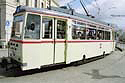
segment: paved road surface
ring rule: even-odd
[[[119,44],[118,42],[117,47],[118,47],[122,49],[123,50],[125,50],[125,44]]]
[[[7,57],[8,55],[8,49],[0,49],[0,58],[3,57]]]
[[[24,73],[28,75],[26,75],[15,77],[9,73],[4,71],[3,69],[0,69],[0,83],[125,83],[125,51],[121,52],[120,51],[116,51],[110,55],[105,57],[105,58],[92,62],[85,64],[77,66],[64,67],[64,68],[53,70],[48,71],[44,72],[40,72],[32,74],[30,74]],[[29,71],[32,72],[34,71]],[[15,72],[17,72],[16,70]]]

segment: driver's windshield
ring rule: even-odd
[[[25,29],[25,33],[24,38],[27,39],[40,39],[40,29],[41,23],[41,19],[40,15],[30,14],[27,15],[27,20]]]
[[[22,29],[24,20],[24,16],[22,15],[17,15],[19,16],[14,16],[13,25],[12,29],[12,33],[11,37],[18,38],[20,39],[21,37]]]

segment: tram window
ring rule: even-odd
[[[88,39],[90,39],[95,40],[96,38],[96,29],[91,29],[90,28],[86,29],[87,40]]]
[[[110,40],[110,32],[106,31],[105,32],[105,40]]]
[[[18,16],[14,16],[14,19],[12,29],[12,33],[11,37],[21,38],[21,35],[23,26],[24,16],[22,15]]]
[[[46,39],[51,39],[52,37],[52,32],[53,20],[52,18],[45,17],[44,16],[42,20],[43,28],[43,38]]]
[[[81,33],[82,34],[78,36],[80,36],[80,39],[85,39],[86,37],[86,28],[84,27],[80,27]]]
[[[74,25],[72,27],[72,37],[73,39],[77,39],[77,27],[78,26]]]
[[[100,30],[98,30],[97,33],[97,40],[104,40],[105,38],[104,39],[105,36],[104,31]]]
[[[37,15],[29,14],[27,18],[26,26],[25,30],[25,34],[24,38],[29,39],[40,39],[40,21],[41,23],[40,15]]]
[[[72,26],[72,39],[82,39],[80,40],[85,39],[86,35],[86,28],[84,27],[73,25]]]
[[[111,33],[109,31],[108,34],[108,40],[112,39],[109,37],[111,37]]]
[[[57,20],[57,39],[64,39],[65,38],[66,30],[66,22],[61,20]]]
[[[102,31],[102,40],[105,40],[105,33],[106,32]]]

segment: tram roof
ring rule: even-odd
[[[73,11],[73,15],[71,15],[71,13],[72,11],[68,9],[59,8],[55,7],[51,7],[51,9],[43,8],[33,8],[25,6],[18,6],[15,13],[14,14],[25,11],[31,12],[42,13],[48,14],[52,14],[56,16],[62,16],[70,18],[78,19],[82,20],[80,19],[85,19],[90,21],[100,23],[108,26],[112,26],[113,25],[105,22],[103,22],[95,18],[93,18],[86,16],[85,15],[74,12]]]

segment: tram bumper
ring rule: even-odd
[[[4,57],[2,58],[1,59],[0,66],[1,68],[5,68],[6,72],[7,71],[10,69],[17,68],[17,67],[21,67],[23,65],[12,58],[10,57]]]
[[[2,59],[1,57],[1,61],[0,64],[1,68],[6,68],[6,67],[9,63],[8,62],[8,58],[7,57],[3,57]]]

